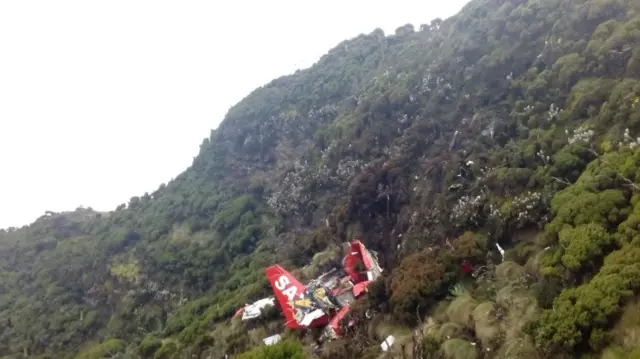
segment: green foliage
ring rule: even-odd
[[[449,279],[446,272],[446,267],[436,252],[430,249],[426,249],[422,251],[406,257],[394,271],[390,281],[390,293],[389,304],[397,319],[413,323],[416,319],[414,312],[419,307],[426,312],[430,306],[435,303],[438,294],[442,291]]]
[[[525,268],[514,262],[510,261],[505,261],[496,267],[495,274],[497,280],[503,283],[515,282],[526,276],[526,272]]]
[[[592,223],[608,229],[614,227],[624,219],[626,213],[628,201],[623,192],[619,190],[609,189],[599,192],[586,191],[578,187],[572,186],[556,195],[552,202],[552,209],[556,214],[554,219],[547,228],[548,233],[559,234],[566,225],[575,226],[583,225]]]
[[[236,357],[239,359],[303,359],[307,357],[303,351],[302,345],[298,342],[290,340],[284,339],[273,345],[260,347],[241,354]]]
[[[495,350],[500,343],[500,337],[501,331],[500,324],[500,320],[498,316],[498,308],[496,304],[492,302],[483,302],[476,306],[472,314],[474,321],[474,329],[476,333],[476,337],[479,338],[483,348],[488,348],[491,350]]]
[[[469,293],[457,297],[452,301],[447,309],[447,315],[450,321],[464,328],[473,328],[473,310],[477,307],[478,303]]]
[[[440,346],[437,340],[433,339],[434,338],[426,337],[423,343],[423,357],[426,359],[434,359],[439,358],[439,346]]]
[[[611,347],[605,349],[602,354],[602,359],[636,359],[640,358],[640,349],[636,349],[632,351],[626,350],[620,347]]]
[[[458,297],[466,295],[469,292],[467,288],[465,288],[462,284],[458,283],[455,284],[455,285],[450,288],[450,294],[454,297]]]
[[[152,336],[146,336],[139,345],[139,350],[140,354],[144,357],[153,357],[156,352],[163,346],[162,342],[158,339]]]
[[[452,258],[458,260],[469,259],[473,261],[478,261],[483,259],[487,249],[487,244],[488,240],[486,236],[468,231],[456,238],[452,243],[453,249]]]
[[[553,164],[551,168],[551,174],[556,177],[565,179],[571,182],[577,181],[582,171],[593,158],[593,156],[586,146],[580,143],[575,143],[564,147],[553,156]]]
[[[444,351],[446,359],[475,359],[479,357],[476,347],[467,341],[461,339],[456,338],[445,341],[442,345],[442,350]]]
[[[126,342],[122,340],[116,339],[109,339],[104,342],[78,354],[75,358],[78,359],[96,359],[109,358],[114,356],[119,353],[124,353],[126,346]]]
[[[628,243],[636,239],[640,238],[640,197],[634,196],[631,201],[633,205],[633,208],[627,219],[618,226],[618,230],[616,234],[616,238],[619,244]]]
[[[536,284],[534,288],[537,301],[542,308],[548,309],[552,307],[554,299],[561,293],[564,288],[562,281],[559,277],[551,276],[545,276],[538,282]]]
[[[238,354],[257,342],[246,327],[229,320],[240,306],[270,294],[262,269],[275,262],[293,270],[314,263],[303,272],[309,277],[338,263],[314,254],[334,252],[336,246],[356,235],[379,254],[386,273],[371,289],[365,306],[411,324],[448,294],[448,288],[459,281],[459,260],[466,259],[481,267],[497,241],[537,281],[532,288],[539,306],[547,309],[532,328],[534,342],[512,333],[498,353],[529,353],[534,345],[553,351],[563,349],[576,356],[606,348],[621,307],[638,289],[636,268],[640,225],[638,186],[640,179],[640,3],[631,0],[525,1],[472,0],[458,15],[421,26],[419,32],[406,25],[389,37],[380,29],[339,43],[310,68],[276,79],[252,92],[230,110],[221,125],[204,140],[190,168],[153,192],[134,197],[108,214],[84,208],[62,213],[48,213],[29,226],[0,231],[0,356],[65,358],[77,355],[129,354],[131,347],[158,358],[195,357],[211,353]],[[480,303],[489,300],[507,308],[512,299],[526,307],[509,314],[506,324],[518,334],[523,322],[537,315],[531,293],[496,287],[521,277],[522,268],[507,261],[493,274],[480,275],[472,293]],[[464,338],[441,344],[448,357],[477,357],[478,351]],[[518,231],[537,231],[545,227],[545,237],[537,244],[515,244]],[[251,352],[259,356],[272,350],[300,354],[298,344],[284,344]],[[476,327],[468,318],[474,309],[460,302],[460,325]],[[257,325],[276,331],[282,320],[274,313]],[[488,329],[484,342],[495,344]]]
[[[155,359],[171,359],[174,353],[178,351],[177,345],[175,343],[169,342],[170,343],[165,343],[156,351],[154,356],[152,357]]]
[[[558,291],[558,279],[545,279],[548,287],[560,295],[553,301],[552,308],[545,310],[532,326],[535,340],[547,353],[563,351],[571,353],[587,346],[594,351],[600,351],[613,339],[608,331],[618,317],[624,305],[640,288],[640,269],[637,262],[640,257],[640,243],[635,237],[635,208],[638,201],[636,196],[629,197],[629,186],[634,190],[638,171],[637,150],[622,149],[608,153],[591,162],[575,184],[560,192],[554,198],[552,203],[557,215],[547,228],[548,233],[557,234],[560,248],[551,252],[544,261],[551,267],[545,268],[545,274],[563,274],[557,269],[560,264],[570,273],[563,273],[564,281],[578,281],[587,274],[595,273],[591,279],[578,286]],[[547,293],[538,295],[544,308],[548,306],[542,296],[551,296]],[[539,289],[544,288],[545,282],[540,282]],[[628,204],[634,205],[629,212]]]
[[[439,338],[456,338],[462,333],[463,329],[462,327],[455,323],[445,323],[440,327],[439,332]]]
[[[606,257],[600,270],[591,281],[577,287],[564,290],[553,303],[553,309],[544,311],[536,323],[535,332],[536,341],[549,350],[556,350],[561,349],[570,351],[579,346],[588,343],[596,350],[602,350],[601,331],[611,325],[611,321],[618,315],[625,302],[632,296],[634,292],[640,290],[640,243],[635,241],[613,252]]]
[[[575,228],[564,227],[559,234],[559,243],[565,249],[561,259],[563,265],[568,269],[575,272],[582,268],[589,267],[593,268],[597,267],[594,261],[600,258],[606,252],[607,247],[611,246],[612,242],[611,236],[607,233],[605,229],[599,225],[590,222],[589,224],[581,225]]]

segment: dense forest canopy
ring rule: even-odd
[[[340,43],[310,67],[257,88],[230,110],[221,125],[204,140],[192,165],[172,181],[105,214],[86,208],[46,214],[29,226],[0,230],[0,358],[217,358],[226,355],[242,358],[378,358],[381,353],[379,343],[390,333],[399,339],[389,356],[435,358],[640,358],[640,18],[640,2],[633,0],[472,0],[458,15],[415,27],[407,23],[389,35],[378,29]],[[282,319],[277,310],[247,324],[231,317],[240,306],[270,294],[262,269],[276,262],[306,280],[339,262],[342,243],[356,236],[379,255],[385,271],[364,300],[357,302],[352,314],[356,318],[366,309],[378,313],[346,336],[315,351],[309,335],[284,331],[285,340],[272,347],[262,346],[262,337],[283,332]],[[465,277],[458,265],[464,259],[474,264],[474,275]],[[495,243],[506,249],[503,259]]]

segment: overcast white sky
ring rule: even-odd
[[[277,77],[311,65],[340,41],[380,28],[389,34],[402,24],[413,23],[416,27],[436,17],[446,18],[458,12],[468,0],[399,0],[389,1],[351,0],[295,1],[291,0],[179,1],[3,0],[0,4],[0,227],[27,225],[48,210],[61,211],[87,205],[99,210],[111,210],[131,197],[152,191],[187,168],[198,151],[200,143],[223,118],[228,109],[255,88]]]

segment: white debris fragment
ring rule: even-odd
[[[247,304],[244,309],[242,317],[242,321],[256,318],[261,315],[261,310],[266,307],[275,305],[275,297],[270,297],[268,298],[264,298],[259,300],[252,304]]]
[[[275,344],[280,341],[281,337],[281,335],[279,334],[275,334],[277,335],[274,335],[264,338],[263,341],[266,345],[271,345]]]
[[[389,348],[393,345],[395,341],[395,337],[391,335],[389,335],[384,341],[381,345],[381,349],[385,352],[389,350]]]
[[[321,317],[326,314],[321,309],[317,309],[305,315],[300,323],[301,325],[306,327],[310,325],[313,320],[314,320]]]
[[[500,244],[496,242],[496,246],[502,257],[502,261],[504,261],[504,257],[505,253],[504,249],[499,245]]]

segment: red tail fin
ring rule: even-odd
[[[356,239],[354,239],[350,244],[349,248],[350,252],[345,257],[343,261],[344,269],[354,282],[354,283],[358,283],[375,279],[379,275],[379,271],[370,254],[362,242]],[[364,271],[358,273],[357,266],[360,262],[364,267]]]
[[[268,281],[269,281],[286,319],[286,327],[294,329],[301,328],[294,317],[295,310],[292,302],[303,297],[305,288],[295,277],[278,265],[273,265],[265,269],[265,274]]]

